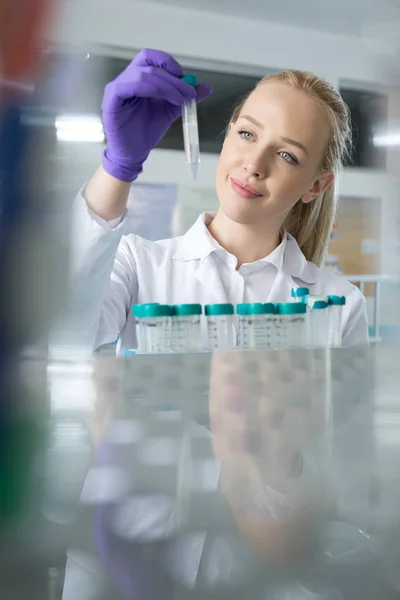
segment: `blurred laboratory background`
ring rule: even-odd
[[[6,174],[23,138],[4,127],[0,131],[0,245],[0,277],[4,298],[0,304],[0,374],[3,385],[0,408],[0,597],[6,600],[188,599],[355,600],[400,598],[400,383],[398,365],[400,358],[400,8],[399,0],[147,0],[35,0],[30,9],[22,2],[0,1],[0,110],[17,100],[32,142],[11,181]],[[121,72],[142,48],[158,48],[173,54],[188,72],[213,85],[213,96],[198,108],[201,163],[195,184],[184,166],[181,122],[176,122],[147,160],[129,198],[131,230],[153,241],[185,233],[201,212],[216,210],[215,176],[219,154],[233,106],[265,75],[287,68],[309,70],[330,80],[343,96],[351,112],[353,145],[339,185],[340,203],[324,267],[357,285],[367,300],[370,348],[244,355],[114,358],[115,348],[92,357],[85,348],[63,347],[63,338],[49,351],[47,337],[68,304],[69,221],[73,199],[98,166],[106,143],[100,111],[104,86]],[[250,403],[245,416],[227,414],[222,401],[232,394],[232,381]],[[252,439],[257,429],[259,451],[226,449],[238,432]],[[249,502],[244,491],[262,480],[269,517],[262,516],[259,499]],[[209,483],[222,462],[223,494]],[[14,196],[13,186],[18,179],[24,189]]]

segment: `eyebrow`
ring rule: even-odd
[[[240,115],[240,118],[243,118],[249,121],[261,129],[264,129],[264,126],[258,121],[252,117],[248,115]]]
[[[281,137],[280,139],[284,142],[288,143],[299,148],[301,150],[309,157],[309,153],[306,148],[302,143],[292,139],[285,137]],[[265,129],[265,127],[258,121],[249,115],[240,115],[240,118],[243,118],[254,124],[256,126],[261,129]]]
[[[289,139],[291,138],[281,137],[281,140],[292,145],[297,147],[303,151],[308,157],[309,155],[309,153],[306,148],[303,144],[295,140]]]

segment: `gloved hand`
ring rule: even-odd
[[[181,65],[169,54],[156,50],[142,50],[120,75],[106,86],[102,106],[104,127],[107,138],[107,147],[103,156],[103,167],[107,173],[122,181],[131,182],[141,173],[143,164],[150,152],[162,138],[174,121],[180,116],[183,102],[195,98],[198,103],[211,95],[212,88],[209,84],[201,83],[194,88],[180,79],[184,74]]]

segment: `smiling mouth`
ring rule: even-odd
[[[236,194],[243,198],[249,199],[252,198],[258,198],[262,196],[262,195],[248,185],[244,184],[237,180],[231,178],[231,185]]]

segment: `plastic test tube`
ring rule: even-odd
[[[332,347],[340,347],[342,343],[342,317],[343,307],[346,303],[346,298],[343,296],[328,296],[328,302],[329,306],[328,310],[329,314],[329,332],[328,345]]]
[[[140,353],[146,351],[141,347],[144,342],[144,334],[142,331],[144,322],[144,318],[139,318],[139,314],[143,311],[143,306],[152,306],[160,304],[158,303],[149,303],[147,304],[136,304],[132,305],[131,310],[132,310],[132,314],[136,319],[136,329],[137,351]]]
[[[227,303],[225,304],[211,304],[205,306],[205,314],[207,318],[208,345],[210,349],[217,349],[221,348],[226,349],[234,347],[234,334],[233,319],[234,309],[232,304]]]
[[[292,288],[291,293],[291,295],[295,302],[306,302],[310,292],[309,288],[305,287],[300,287],[298,288]]]
[[[199,140],[196,99],[185,101],[182,108],[182,115],[183,133],[184,145],[186,157],[186,161],[189,166],[191,176],[193,181],[196,181],[200,161]],[[195,75],[189,74],[185,74],[182,79],[187,83],[195,87],[197,84],[197,79]]]
[[[329,323],[328,302],[321,300],[316,300],[308,306],[311,308],[310,316],[311,344],[314,347],[327,347],[329,342]]]
[[[242,349],[250,349],[251,345],[250,340],[250,323],[251,319],[249,310],[250,304],[246,303],[241,303],[236,305],[237,321],[237,346]]]
[[[176,305],[172,307],[171,327],[171,344],[173,352],[195,352],[200,350],[202,346],[201,323],[202,306],[199,304],[184,304],[180,305]]]
[[[172,309],[169,305],[152,304],[136,306],[135,312],[139,322],[138,330],[139,334],[138,346],[143,353],[165,353],[171,351],[171,321]]]
[[[308,322],[307,307],[305,303],[297,302],[277,304],[276,307],[277,316],[275,319],[275,345],[278,347],[304,347],[308,345]]]
[[[262,304],[252,304],[250,309],[253,321],[253,349],[265,349],[274,347],[275,343],[275,317],[276,311],[275,304],[271,303],[266,303]]]
[[[322,295],[310,295],[306,297],[306,302],[308,306],[309,309],[311,309],[316,301],[322,301],[326,303],[328,303],[328,296]]]
[[[237,305],[236,310],[238,317],[238,347],[257,350],[269,348],[274,346],[275,338],[274,334],[275,320],[275,305],[271,303],[245,303]]]

